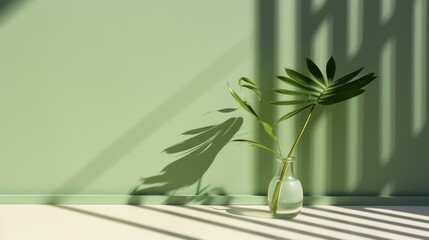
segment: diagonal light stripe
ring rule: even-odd
[[[362,175],[362,167],[361,163],[363,139],[362,133],[363,125],[363,118],[362,114],[363,110],[362,97],[358,97],[346,102],[347,106],[346,113],[347,113],[346,132],[347,141],[346,142],[346,174],[347,178],[345,179],[346,187],[346,191],[350,193],[354,191],[358,185],[360,179]]]
[[[396,215],[399,217],[406,217],[413,218],[426,221],[429,221],[429,216],[420,215],[418,214],[410,213],[388,209],[382,208],[364,208],[366,209],[379,212],[382,213],[387,213],[391,214]],[[426,227],[429,228],[429,224],[426,224]]]
[[[413,89],[412,96],[413,96],[412,101],[413,102],[412,109],[412,135],[415,137],[421,133],[426,123],[426,106],[427,102],[426,98],[426,82],[427,60],[427,34],[426,30],[427,18],[427,0],[416,0],[414,7],[413,39],[414,41],[412,45],[413,50],[413,54],[412,89]]]
[[[381,0],[380,3],[381,4],[380,9],[380,20],[381,24],[386,24],[392,17],[395,10],[395,0]]]
[[[365,224],[369,226],[376,226],[387,230],[392,229],[399,232],[408,233],[425,237],[429,238],[429,231],[424,231],[412,228],[412,226],[416,226],[425,228],[429,225],[418,222],[393,217],[370,213],[352,209],[333,206],[318,206],[314,208],[307,209],[308,212],[325,216],[329,216],[339,220],[352,221],[358,223]],[[356,215],[356,217],[351,217],[346,215],[342,215],[338,213],[333,213],[317,210],[318,209],[328,209],[351,214]],[[383,222],[383,220],[392,222],[396,222],[402,224],[407,224],[411,227],[405,227],[393,224]],[[387,232],[381,233],[385,234],[392,235],[388,237],[395,237],[400,236],[395,234],[391,234]],[[371,220],[361,218],[359,217],[370,217],[375,219]],[[367,229],[368,232],[373,230]]]
[[[347,15],[348,15],[347,38],[347,57],[350,59],[354,58],[358,53],[362,45],[363,19],[364,19],[363,14],[363,1],[359,0],[348,0]]]
[[[230,222],[230,219],[235,219],[239,221],[239,226],[246,226],[250,223],[255,225],[250,226],[265,231],[275,235],[283,236],[287,237],[291,239],[319,239],[324,238],[328,239],[330,236],[334,236],[335,232],[329,231],[321,231],[317,228],[312,227],[305,224],[301,224],[294,221],[288,221],[280,219],[269,219],[260,212],[255,214],[255,210],[262,209],[254,206],[245,211],[254,212],[249,214],[253,217],[243,215],[239,216],[232,214],[225,215],[225,213],[217,211],[207,211],[205,206],[193,206],[188,208],[200,212],[205,211],[211,214],[220,216],[224,217],[218,221],[226,222]]]
[[[320,229],[324,229],[324,225],[326,228],[334,226],[335,228],[344,229],[348,231],[359,233],[363,233],[367,236],[371,236],[374,238],[380,237],[385,233],[382,231],[372,230],[366,231],[369,229],[353,225],[343,222],[347,219],[341,220],[342,219],[329,220],[317,217],[315,216],[321,215],[321,216],[333,218],[330,214],[324,214],[326,213],[321,214],[311,210],[308,211],[304,211],[300,217],[304,221],[308,221],[308,222],[321,225]],[[372,237],[359,236],[356,234],[346,234],[339,231],[335,231],[335,236],[341,239],[367,239]],[[382,237],[389,237],[389,239],[400,239],[404,236],[394,235],[391,235]],[[309,216],[304,214],[309,213]]]
[[[391,159],[395,148],[395,93],[395,61],[396,63],[395,54],[396,43],[395,39],[390,38],[384,45],[381,50],[380,64],[381,68],[380,77],[380,100],[381,106],[379,119],[380,133],[380,156],[379,158],[381,166],[385,166]]]
[[[311,5],[311,10],[313,13],[317,13],[319,11],[324,7],[327,2],[327,0],[312,0]]]
[[[248,222],[255,223],[255,227],[260,228],[268,225],[270,228],[265,230],[275,235],[279,229],[286,232],[286,235],[283,235],[295,239],[338,239],[368,239],[366,238],[361,238],[354,234],[350,234],[342,232],[338,230],[332,230],[333,228],[328,228],[320,224],[320,218],[315,218],[307,217],[303,215],[300,215],[294,219],[290,220],[277,219],[273,219],[267,224],[267,217],[238,217],[234,215],[224,215],[225,219],[231,218],[238,219],[244,222]],[[186,208],[198,211],[206,211],[204,206],[194,206]],[[255,206],[253,206],[247,210],[250,211],[255,210]],[[213,210],[212,214],[218,215],[222,215],[221,213],[215,212]],[[228,221],[224,219],[217,219],[220,221]],[[317,237],[318,234],[321,237]],[[304,233],[308,232],[308,234]],[[301,232],[302,234],[298,233]]]

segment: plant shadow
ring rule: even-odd
[[[221,204],[229,204],[232,198],[232,197],[228,196],[224,189],[219,187],[209,189],[210,185],[209,185],[199,190],[197,190],[196,194],[191,196],[179,196],[169,195],[167,199],[163,202],[163,204],[170,205],[182,205],[193,204],[208,205],[213,204],[214,200],[215,201],[219,201],[219,198],[216,200],[216,197],[221,196],[222,196]],[[137,201],[135,200],[134,201],[130,201],[134,203]]]
[[[177,159],[163,168],[159,174],[141,179],[141,182],[131,190],[130,195],[136,196],[139,195],[170,195],[182,188],[188,187],[197,183],[197,190],[194,196],[185,197],[169,196],[164,204],[187,203],[196,200],[206,202],[209,194],[227,195],[222,188],[215,188],[207,192],[210,185],[201,188],[201,181],[202,177],[210,167],[218,154],[240,129],[243,123],[243,118],[239,117],[232,117],[220,123],[198,128],[187,131],[181,134],[189,137],[185,140],[169,147],[164,150],[165,153],[178,155]],[[129,204],[136,204],[136,198],[130,197]],[[231,109],[219,110],[224,113],[232,111]]]

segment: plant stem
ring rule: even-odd
[[[280,145],[278,139],[276,138],[275,140],[279,153],[280,158],[284,158],[283,157]]]
[[[292,154],[301,138],[304,132],[311,117],[313,111],[316,105],[313,105],[310,110],[305,122],[300,132],[291,149],[287,157],[291,157]]]
[[[270,208],[273,215],[275,215],[277,212],[281,189],[283,185],[283,182],[286,176],[287,171],[289,166],[288,162],[286,161],[283,166],[273,194],[273,196]],[[289,159],[292,155],[304,132],[306,128],[311,117],[313,111],[316,105],[314,104],[311,108],[304,124],[299,134],[287,156]]]

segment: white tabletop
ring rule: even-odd
[[[88,239],[97,240],[170,239],[278,239],[349,239],[353,240],[364,239],[429,239],[429,206],[391,206],[387,207],[353,206],[312,206],[304,207],[300,215],[292,220],[272,219],[266,206],[250,205],[223,206],[207,205],[172,206],[166,205],[150,205],[140,206],[118,205],[65,205],[61,206],[45,205],[0,205],[0,240],[83,240]]]

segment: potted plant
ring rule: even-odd
[[[237,81],[240,88],[240,95],[228,85],[229,91],[233,97],[245,111],[253,115],[265,131],[267,135],[271,137],[275,143],[277,149],[273,149],[255,141],[244,139],[235,139],[234,142],[244,142],[271,152],[280,160],[281,164],[278,175],[273,178],[268,189],[268,201],[270,210],[274,217],[285,218],[292,218],[299,214],[302,207],[303,197],[301,182],[294,177],[292,167],[294,150],[302,137],[307,127],[314,110],[325,105],[330,105],[342,102],[360,95],[366,90],[362,89],[376,78],[373,72],[355,79],[363,68],[357,70],[338,78],[335,78],[336,66],[335,60],[331,56],[326,65],[326,78],[322,73],[318,66],[310,59],[306,58],[306,64],[311,76],[311,78],[294,70],[285,68],[287,76],[277,76],[278,79],[290,86],[294,86],[293,90],[280,88],[272,89],[278,94],[296,97],[291,100],[274,101],[270,103],[277,106],[288,105],[295,105],[299,107],[294,110],[289,112],[281,117],[271,124],[264,121],[262,116],[257,113],[243,94],[243,89],[248,89],[254,92],[261,102],[261,92],[256,84],[244,76]],[[287,154],[283,152],[277,136],[276,131],[278,124],[304,111],[307,110],[307,116],[297,137]]]

